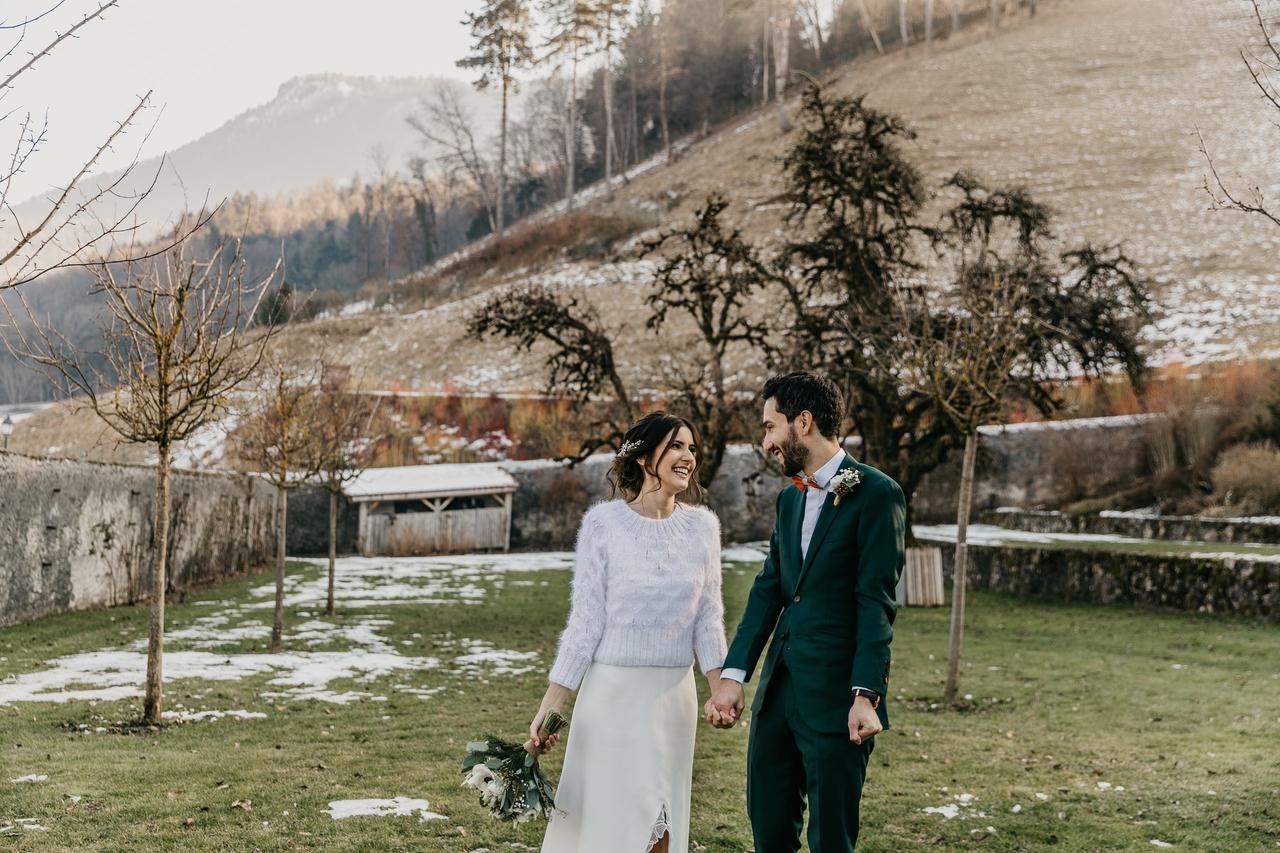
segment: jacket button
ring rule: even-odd
[[[793,602],[798,603],[802,600],[800,595],[796,595],[793,599]]]

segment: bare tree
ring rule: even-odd
[[[770,328],[764,319],[751,316],[750,307],[761,292],[773,281],[772,273],[738,229],[730,229],[722,219],[728,204],[722,196],[714,195],[696,212],[693,224],[664,231],[640,245],[640,256],[659,255],[653,289],[646,301],[652,311],[645,327],[661,334],[673,318],[690,320],[698,335],[697,353],[682,364],[686,371],[690,362],[697,365],[695,373],[677,371],[667,378],[676,392],[675,401],[699,422],[704,445],[703,461],[697,470],[703,486],[709,486],[722,463],[740,405],[742,389],[735,385],[728,368],[730,349],[770,353]]]
[[[1259,48],[1247,46],[1241,49],[1240,55],[1254,87],[1271,109],[1280,115],[1280,86],[1275,75],[1280,74],[1280,37],[1268,24],[1260,0],[1250,0],[1261,43]],[[1242,189],[1232,189],[1225,183],[1201,133],[1198,142],[1210,170],[1210,178],[1205,181],[1204,188],[1211,198],[1215,209],[1230,210],[1261,217],[1280,227],[1280,214],[1270,209],[1263,191],[1257,183]]]
[[[898,6],[899,30],[901,42],[904,48],[910,44],[911,38],[911,32],[908,17],[908,0],[899,0]]]
[[[547,389],[549,394],[567,397],[580,407],[611,391],[621,421],[593,423],[597,434],[584,437],[579,456],[584,457],[603,444],[617,443],[636,411],[615,360],[612,334],[606,329],[593,306],[580,304],[575,297],[565,298],[545,287],[535,285],[498,293],[471,315],[466,329],[469,335],[498,337],[513,342],[517,349],[530,352],[537,343],[547,345],[552,349],[545,362],[548,376]]]
[[[594,26],[597,44],[604,57],[604,63],[602,79],[606,135],[604,149],[606,182],[612,179],[617,150],[615,124],[613,55],[621,39],[621,32],[630,10],[631,0],[594,0]]]
[[[335,611],[335,581],[338,499],[345,484],[357,477],[371,464],[376,448],[376,439],[371,429],[378,406],[352,388],[349,379],[349,370],[335,365],[325,365],[318,395],[307,410],[311,416],[308,430],[310,439],[305,452],[307,456],[306,468],[311,471],[314,479],[328,492],[329,504],[328,527],[328,573],[326,614],[333,617]]]
[[[878,26],[873,19],[865,0],[857,0],[859,12],[864,27],[867,31],[878,53],[883,55],[883,45],[880,38]]]
[[[773,0],[760,0],[761,12],[760,80],[761,84],[761,105],[769,103],[769,85],[770,81],[769,66],[770,46],[773,22],[772,15]]]
[[[779,125],[784,132],[789,132],[791,124],[785,110],[784,93],[790,72],[790,39],[795,0],[772,0],[774,5],[772,29],[773,39],[774,74],[775,78],[774,97],[777,103]]]
[[[1008,402],[1017,396],[1022,368],[1032,350],[1029,332],[1042,322],[1030,309],[1027,291],[1002,281],[997,273],[987,280],[973,281],[941,300],[918,291],[899,290],[895,295],[897,328],[889,335],[895,348],[889,368],[898,371],[904,386],[931,399],[956,432],[964,436],[960,489],[957,501],[957,533],[953,576],[949,663],[944,698],[953,705],[957,696],[966,604],[968,557],[967,528],[970,521],[980,426],[999,421]],[[929,305],[930,301],[944,301],[943,305]]]
[[[492,230],[497,230],[496,200],[491,164],[486,156],[482,154],[477,139],[473,119],[462,103],[457,87],[453,85],[443,85],[436,89],[433,98],[420,101],[419,110],[407,119],[408,124],[419,133],[424,141],[441,151],[437,158],[447,170],[458,170],[467,176],[478,193]]]
[[[15,209],[14,182],[48,140],[49,122],[8,103],[34,69],[65,43],[79,38],[85,28],[118,5],[118,0],[106,0],[34,51],[21,50],[27,28],[64,5],[60,0],[39,14],[15,23],[0,24],[0,32],[18,32],[17,40],[0,54],[0,123],[13,130],[7,160],[0,168],[0,226],[7,232],[0,240],[0,291],[19,287],[60,268],[97,266],[98,260],[113,253],[121,260],[118,243],[131,246],[133,261],[158,257],[203,224],[203,219],[184,219],[185,230],[175,230],[172,240],[146,247],[132,240],[138,229],[136,213],[160,174],[159,166],[142,190],[128,191],[138,167],[137,156],[112,179],[87,187],[87,180],[108,152],[115,149],[151,103],[151,91],[146,92],[65,182],[46,197],[46,207],[32,222],[23,222]],[[109,201],[112,207],[109,216],[103,213]]]
[[[810,40],[813,46],[816,59],[821,63],[824,47],[824,42],[821,5],[820,0],[799,0],[798,7],[804,17],[806,27],[811,35]]]
[[[308,454],[312,440],[311,429],[316,420],[313,408],[317,405],[314,386],[319,377],[319,367],[314,365],[300,374],[297,367],[273,360],[262,371],[262,387],[237,437],[237,456],[254,466],[276,489],[276,589],[270,651],[275,654],[283,651],[283,607],[285,575],[288,492],[300,486],[314,472],[307,467],[312,460]]]
[[[103,352],[90,354],[76,349],[62,333],[43,324],[27,309],[26,324],[12,322],[5,342],[16,356],[35,365],[68,394],[81,394],[84,404],[126,442],[154,445],[157,452],[154,522],[156,558],[152,568],[149,642],[143,721],[158,725],[162,714],[162,675],[165,603],[168,566],[172,451],[175,445],[218,420],[227,407],[228,397],[258,368],[273,328],[249,334],[246,329],[281,264],[259,281],[246,283],[239,243],[222,242],[204,259],[190,257],[186,241],[170,246],[161,257],[99,265],[95,270],[106,319],[102,329]]]
[[[659,112],[663,147],[666,159],[669,163],[673,157],[669,124],[668,87],[670,76],[669,51],[669,15],[665,7],[659,13],[657,25],[659,60]]]

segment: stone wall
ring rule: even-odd
[[[974,486],[974,507],[977,512],[1004,506],[1057,508],[1072,501],[1114,493],[1146,473],[1148,463],[1145,437],[1152,421],[1162,416],[1124,416],[983,427]],[[917,492],[914,507],[915,521],[954,521],[960,474],[960,452],[951,453],[946,463],[925,478]]]
[[[1053,511],[1039,511],[1002,507],[982,513],[981,518],[986,523],[1030,532],[1117,535],[1135,538],[1271,544],[1280,544],[1280,518],[1266,517],[1244,518],[1206,518],[1191,516],[1160,516],[1135,513],[1105,512],[1097,514],[1070,514]]]
[[[152,518],[155,489],[155,468],[29,457],[0,452],[0,626],[65,611],[130,603],[147,597],[155,552]],[[266,483],[241,475],[176,471],[171,483],[172,507],[169,590],[175,592],[269,562],[273,540],[273,491]]]
[[[969,588],[1007,593],[1056,602],[1081,602],[1140,606],[1192,612],[1258,617],[1280,622],[1280,563],[1255,560],[1065,549],[977,546],[970,544]],[[943,545],[944,573],[949,582],[954,568],[954,545]]]

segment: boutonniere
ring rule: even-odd
[[[861,482],[862,476],[856,468],[847,468],[835,474],[828,486],[834,496],[834,505],[838,506],[842,499],[852,493],[853,489]]]

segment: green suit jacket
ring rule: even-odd
[[[745,670],[749,678],[772,635],[752,709],[757,714],[766,697],[771,676],[781,659],[791,672],[802,717],[817,731],[846,732],[852,686],[874,689],[887,699],[893,621],[896,613],[896,587],[904,564],[905,502],[901,487],[882,472],[857,462],[846,454],[839,470],[855,467],[863,478],[836,506],[833,494],[828,494],[819,515],[805,559],[800,556],[805,496],[791,485],[778,494],[776,519],[765,564],[755,580],[724,666]],[[888,728],[887,701],[881,701],[878,712],[883,727]]]

